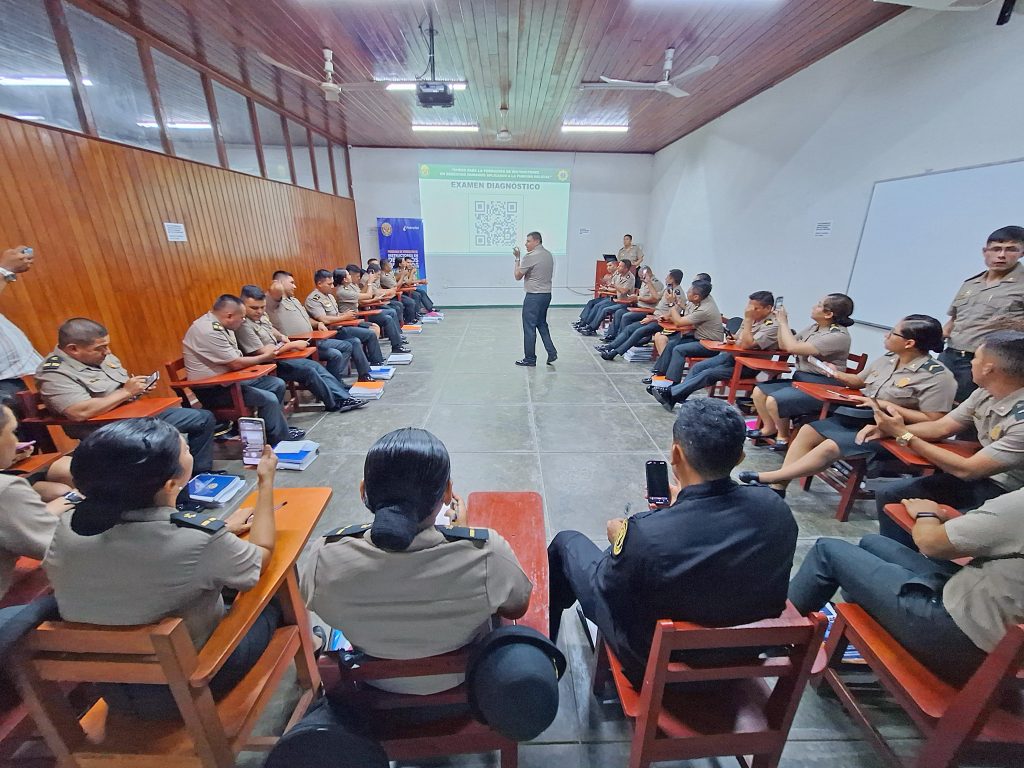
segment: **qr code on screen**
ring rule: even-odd
[[[473,243],[475,248],[510,248],[517,244],[517,234],[520,228],[520,217],[522,209],[521,201],[516,199],[488,199],[473,201]]]

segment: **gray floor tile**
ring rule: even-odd
[[[488,405],[437,405],[432,410],[424,426],[443,440],[450,451],[459,452],[485,451],[489,452],[526,451],[535,450],[535,442],[530,423],[528,406]]]
[[[492,371],[459,373],[449,376],[445,382],[438,401],[442,404],[524,404],[528,402],[527,376],[526,372],[513,366],[510,370],[503,372]]]
[[[534,409],[541,452],[569,452],[573,454],[609,451],[650,451],[658,448],[627,405],[545,405],[537,404]]]
[[[530,379],[530,396],[533,403],[554,404],[596,404],[623,403],[622,399],[615,390],[609,387],[606,378],[590,372],[583,373],[562,372],[557,376],[538,376]],[[563,364],[561,358],[557,364]]]

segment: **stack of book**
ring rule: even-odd
[[[403,334],[418,334],[422,333],[422,325],[418,324],[404,324],[400,327]]]
[[[389,380],[394,377],[395,367],[384,365],[376,366],[370,365],[370,376],[376,380]]]
[[[411,364],[413,360],[413,353],[391,353],[385,363],[390,366]]]
[[[232,498],[245,486],[245,482],[241,476],[223,474],[200,474],[189,480],[188,491],[191,500],[209,507],[220,507]]]
[[[653,348],[650,346],[644,346],[640,347],[631,347],[623,356],[627,362],[650,362],[653,358]]]
[[[665,376],[656,375],[652,377],[652,386],[659,388],[668,388],[672,386],[673,382]]]
[[[444,318],[443,313],[438,312],[434,311],[420,317],[420,323],[437,323],[441,322]]]
[[[278,469],[305,470],[318,456],[319,444],[310,440],[300,440],[298,441],[281,441],[273,449],[278,459]]]
[[[384,381],[374,381],[370,382],[356,382],[350,389],[349,393],[350,397],[363,400],[377,400],[381,398],[384,392]]]

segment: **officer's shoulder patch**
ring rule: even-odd
[[[485,528],[450,526],[436,526],[437,530],[450,541],[462,540],[485,541],[489,539],[489,530]]]
[[[205,531],[212,534],[225,527],[225,522],[214,516],[193,512],[176,512],[171,514],[170,521],[179,527],[187,527]]]
[[[988,270],[984,270],[965,279],[965,283],[982,277],[988,275]]]
[[[341,528],[330,531],[323,537],[329,542],[333,542],[345,537],[356,536],[360,536],[369,531],[372,526],[369,522],[362,524],[356,524],[345,526]]]
[[[58,355],[53,355],[46,358],[42,365],[43,370],[54,370],[60,368],[63,361]]]
[[[932,359],[928,359],[919,369],[929,373],[936,374],[940,373],[946,370],[944,366],[939,361]]]
[[[831,323],[830,328],[829,327],[830,332],[838,332],[844,330],[844,328],[838,324],[834,323],[832,325]]]
[[[1018,401],[1014,406],[1011,411],[1016,421],[1024,420],[1024,401]]]
[[[762,324],[763,327],[768,327],[774,325],[774,321],[770,318],[763,321]]]
[[[223,331],[224,329],[223,325],[218,321],[214,320],[212,323],[212,329],[216,331]]]

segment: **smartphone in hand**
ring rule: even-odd
[[[159,379],[160,375],[159,371],[155,371],[147,377],[145,383],[145,391],[150,390],[156,383]]]
[[[243,417],[238,419],[239,432],[242,444],[242,453],[243,463],[247,465],[258,465],[261,457],[266,440],[265,421],[261,418]]]
[[[649,503],[657,507],[667,506],[670,501],[670,490],[667,465],[665,461],[651,460],[646,463],[647,498]]]

